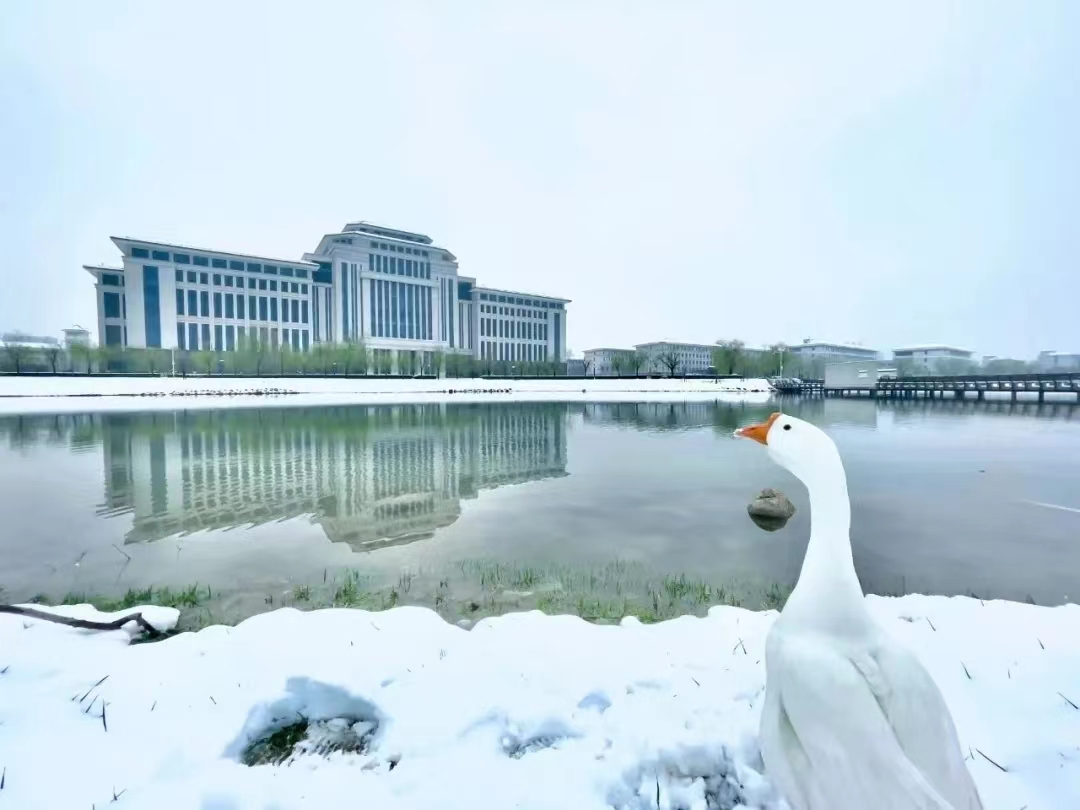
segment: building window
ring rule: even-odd
[[[222,286],[222,279],[221,274],[213,274],[212,279],[214,285],[218,286]]]
[[[258,279],[258,290],[267,290],[267,279]]]
[[[198,329],[198,325],[194,323],[190,323],[188,326],[188,342],[187,349],[190,351],[199,351]]]
[[[280,267],[280,275],[284,276],[293,277],[294,275],[294,269],[286,267]]]
[[[106,318],[121,318],[120,293],[107,292],[103,294],[104,313]]]
[[[281,319],[283,323],[289,323],[289,303],[287,299],[281,298]]]
[[[237,318],[241,320],[245,319],[245,296],[241,294],[236,296]]]
[[[176,328],[177,344],[177,348],[182,351],[185,350],[186,342],[185,325],[178,322]]]
[[[277,281],[275,280],[269,280],[269,290],[275,292],[277,291]]]
[[[131,250],[131,256],[134,258],[149,258],[149,252],[146,248],[133,247]]]
[[[277,268],[272,265],[263,265],[263,273],[271,275],[277,275]]]
[[[103,274],[101,277],[101,282],[103,286],[114,286],[118,287],[121,286],[120,277],[115,274]]]
[[[233,281],[233,277],[227,274],[224,278],[224,286],[230,288],[234,286]]]
[[[170,255],[168,252],[160,251],[152,251],[151,256],[154,260],[162,261],[166,261],[166,262],[170,260]]]
[[[197,299],[197,292],[194,290],[188,290],[187,295],[188,306],[187,307],[187,314],[193,317],[197,316],[198,312]]]
[[[229,269],[234,270],[244,270],[245,266],[243,262],[230,260],[229,263]]]
[[[234,318],[234,296],[231,294],[226,294],[224,299],[225,309],[225,317],[230,319]]]
[[[298,268],[295,275],[299,278],[308,278],[308,270],[305,268]]]
[[[233,325],[227,325],[225,328],[225,349],[232,352],[235,348],[235,331]]]
[[[308,323],[309,313],[308,301],[301,301],[301,321],[304,325]]]
[[[209,274],[205,272],[199,273],[199,283],[205,285],[209,285]]]
[[[248,289],[257,289],[257,280],[253,278],[248,278]]]
[[[197,283],[197,273],[193,271],[188,271],[186,275],[188,283]]]
[[[293,323],[299,323],[299,306],[300,302],[295,299],[291,301],[291,319]],[[283,301],[283,307],[286,302]]]
[[[223,326],[219,324],[214,326],[214,348],[220,351],[223,347]]]
[[[176,307],[176,315],[184,315],[184,291],[181,289],[176,289],[175,293]]]
[[[177,269],[175,272],[175,283],[182,283],[184,280],[184,271]]]
[[[248,318],[252,320],[256,320],[257,318],[256,300],[257,300],[255,296],[248,296]]]
[[[173,258],[174,262],[178,264],[190,264],[191,260],[189,255],[181,253],[174,253]]]
[[[222,294],[218,292],[214,292],[214,318],[222,318]]]
[[[225,259],[214,258],[211,263],[214,268],[220,268],[222,269],[227,268],[228,265]]]
[[[118,325],[106,325],[105,330],[105,344],[108,346],[118,346],[122,345],[122,328]]]
[[[274,297],[269,298],[270,321],[274,322],[278,322],[278,299]]]
[[[210,324],[201,324],[201,341],[203,350],[212,350],[210,338]]]
[[[251,272],[262,272],[261,264],[255,263],[247,263],[247,270]]]
[[[209,304],[209,291],[202,291],[199,293],[200,301],[200,306],[201,316],[205,318],[210,317]]]
[[[147,347],[161,348],[159,278],[158,267],[143,265],[143,299],[145,319],[145,339]]]
[[[268,321],[268,302],[267,297],[259,297],[259,320],[264,321]]]

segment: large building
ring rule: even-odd
[[[821,360],[827,362],[854,360],[877,360],[879,355],[878,351],[861,345],[822,341],[805,340],[801,343],[792,345],[787,348],[787,353],[801,359],[812,361]]]
[[[672,364],[674,363],[674,374],[697,374],[704,373],[713,365],[712,354],[719,347],[714,344],[697,344],[668,341],[651,342],[634,346],[648,360],[642,371],[655,374],[672,374]]]
[[[324,235],[315,250],[298,261],[194,248],[130,238],[112,237],[123,258],[120,266],[84,265],[96,280],[99,342],[106,347],[228,351],[254,343],[272,348],[284,346],[303,352],[318,343],[363,343],[375,354],[388,351],[395,360],[405,353],[453,352],[506,361],[564,361],[567,299],[478,287],[474,279],[459,275],[457,257],[425,235],[353,221],[340,232]]]

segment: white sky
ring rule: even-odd
[[[95,325],[91,278],[80,265],[119,257],[107,237],[123,235],[295,259],[348,221],[361,219],[426,233],[458,255],[462,272],[486,285],[570,297],[568,344],[574,351],[670,338],[702,342],[736,336],[752,344],[809,337],[862,342],[876,348],[941,341],[993,354],[1029,357],[1044,348],[1080,351],[1077,198],[1080,188],[1080,3],[949,2],[784,4],[700,2],[189,2],[12,2],[0,8],[0,233],[4,248],[0,328],[55,334],[73,322]]]

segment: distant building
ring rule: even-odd
[[[605,348],[597,348],[584,351],[584,361],[588,368],[588,374],[595,376],[614,376],[618,374],[632,374],[636,371],[632,366],[632,362],[635,352],[631,349]]]
[[[105,347],[229,351],[251,344],[304,351],[319,343],[364,343],[375,356],[385,352],[397,363],[406,355],[428,368],[435,352],[465,354],[500,362],[561,361],[565,358],[567,299],[476,286],[475,279],[459,275],[457,257],[425,235],[361,222],[347,223],[341,231],[323,235],[314,251],[295,261],[119,237],[111,238],[123,258],[120,266],[84,265],[96,281],[99,342]]]
[[[11,332],[0,335],[0,346],[20,346],[32,350],[48,350],[61,348],[59,340],[55,337],[30,335],[19,332]]]
[[[821,360],[827,363],[832,362],[850,360],[877,360],[880,353],[875,349],[855,344],[850,344],[822,341],[805,340],[801,343],[792,345],[787,347],[787,353],[797,358],[812,361]]]
[[[647,363],[643,371],[655,374],[668,374],[671,370],[668,364],[662,361],[665,357],[678,358],[678,363],[673,372],[677,374],[702,374],[713,366],[712,353],[718,348],[716,344],[696,344],[667,341],[638,344],[634,347],[647,358]]]
[[[1053,351],[1041,351],[1036,361],[1039,371],[1044,372],[1049,372],[1066,370],[1073,371],[1080,371],[1080,353],[1064,353]]]
[[[90,331],[77,325],[74,327],[64,329],[64,347],[69,350],[74,346],[90,346]]]
[[[585,360],[578,358],[571,358],[566,361],[566,375],[572,377],[576,376],[579,377],[586,375]]]
[[[944,345],[924,345],[893,349],[893,361],[898,364],[905,362],[911,363],[914,367],[934,371],[938,370],[954,361],[972,361],[974,352],[966,349]]]

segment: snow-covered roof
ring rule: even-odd
[[[673,340],[661,340],[638,344],[634,344],[637,349],[667,345],[682,347],[701,348],[713,350],[719,347],[715,344],[701,344],[683,341]]]
[[[788,350],[790,351],[808,347],[813,348],[820,347],[833,348],[871,352],[876,352],[877,350],[863,345],[832,341],[807,341],[799,343],[788,345]]]
[[[934,350],[968,354],[973,354],[974,351],[958,347],[941,344],[928,344],[926,345],[919,345],[892,349],[894,353],[901,352],[910,352],[929,351]]]

